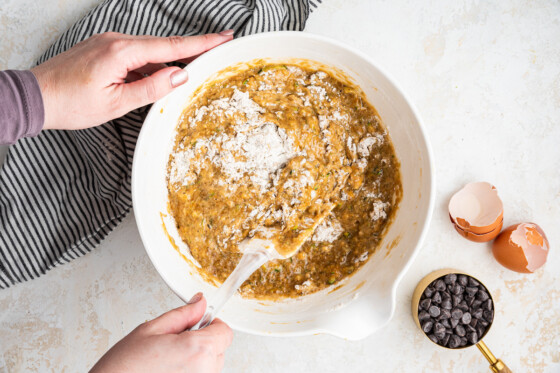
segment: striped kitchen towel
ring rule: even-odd
[[[0,173],[0,288],[38,277],[49,269],[83,255],[98,245],[130,211],[132,205],[130,184],[132,159],[137,137],[148,108],[144,107],[96,128],[76,131],[46,131],[34,138],[24,138],[11,147]],[[310,12],[322,0],[105,0],[61,36],[37,62],[41,63],[94,34],[110,31],[139,35],[146,34],[158,36],[205,34],[234,28],[236,36],[276,30],[302,30]]]

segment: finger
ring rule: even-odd
[[[167,67],[168,67],[166,64],[162,63],[158,63],[154,64],[150,63],[134,70],[132,70],[141,74],[145,74],[150,75],[158,71]]]
[[[139,80],[156,72],[164,68],[168,67],[166,64],[161,63],[157,64],[148,64],[135,70],[129,71],[127,74],[126,79],[125,77],[126,82],[133,82]]]
[[[174,36],[163,38],[142,38],[129,41],[126,53],[127,58],[129,59],[128,68],[132,70],[136,69],[149,63],[163,63],[183,59],[200,54],[228,41],[232,40],[233,35],[221,34],[205,34],[207,35],[189,36]]]
[[[126,82],[129,83],[134,82],[140,80],[144,78],[144,75],[139,73],[135,71],[132,71],[128,73],[125,79]]]
[[[147,326],[153,334],[178,334],[195,325],[202,317],[206,309],[206,300],[201,296],[200,300],[194,303],[179,307],[170,311],[147,323]]]
[[[120,103],[125,113],[148,104],[152,103],[168,94],[174,88],[187,82],[188,76],[187,71],[177,67],[168,67],[158,71],[151,75],[140,80],[125,84],[119,85],[120,93]]]
[[[230,346],[233,339],[233,333],[230,327],[220,319],[216,318],[210,325],[202,329],[195,331],[186,331],[181,334],[185,337],[191,337],[193,334],[199,337],[207,338],[214,348],[217,354],[222,354]]]

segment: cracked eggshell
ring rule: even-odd
[[[476,234],[468,231],[462,230],[459,226],[454,224],[456,231],[465,238],[474,242],[480,242],[478,243],[487,242],[493,240],[500,232],[503,226],[503,219],[501,219],[499,225],[493,230],[487,233],[483,234]]]
[[[505,267],[511,270],[522,273],[532,273],[544,265],[547,259],[549,248],[549,243],[543,230],[536,223],[520,223],[506,228],[496,239],[493,244],[493,254],[497,261]]]
[[[491,184],[487,182],[474,182],[467,185],[453,195],[449,203],[449,214],[451,219],[459,233],[464,232],[463,236],[470,239],[469,237],[476,238],[471,240],[478,242],[483,242],[490,241],[498,235],[503,223],[503,204],[498,195],[496,188]]]

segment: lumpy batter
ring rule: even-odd
[[[399,168],[390,139],[373,106],[369,104],[359,88],[336,78],[324,69],[312,69],[310,64],[264,64],[257,61],[233,76],[214,83],[199,93],[183,114],[178,127],[175,145],[168,164],[168,185],[170,208],[180,235],[201,267],[201,273],[210,281],[223,282],[235,267],[241,256],[237,248],[239,242],[248,237],[270,236],[281,245],[291,246],[324,215],[328,214],[295,256],[285,260],[271,261],[255,272],[242,286],[241,294],[256,298],[292,297],[308,294],[332,285],[356,271],[378,247],[385,229],[401,198],[401,188]]]

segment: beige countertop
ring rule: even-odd
[[[560,179],[560,3],[555,0],[483,2],[437,0],[430,2],[406,1],[327,0],[310,17],[306,31],[337,38],[365,52],[394,77],[418,107],[427,128],[435,155],[437,186],[436,208],[430,229],[420,253],[398,288],[396,314],[387,326],[363,341],[351,342],[325,335],[291,338],[259,337],[237,332],[232,347],[227,351],[225,372],[373,372],[487,372],[487,363],[475,348],[455,352],[437,348],[417,331],[410,314],[410,299],[416,283],[428,272],[443,267],[456,267],[482,279],[494,295],[497,309],[494,325],[485,340],[495,354],[501,357],[515,372],[560,372],[560,257],[559,253]],[[95,251],[53,271],[38,279],[0,292],[0,372],[85,372],[106,350],[139,323],[181,304],[156,273],[145,253],[132,214]],[[486,180],[496,185],[505,205],[504,226],[523,221],[535,221],[546,231],[551,245],[548,264],[535,274],[523,275],[507,271],[494,261],[488,245],[466,241],[453,230],[446,211],[450,195],[468,182]],[[0,69],[28,67],[56,37],[99,1],[95,0],[3,0],[0,9]]]

